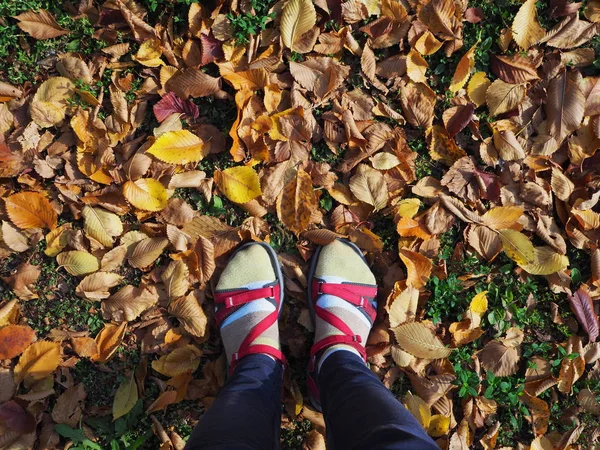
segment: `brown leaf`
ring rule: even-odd
[[[523,339],[523,331],[517,328],[510,328],[507,332],[506,338],[502,340],[494,340],[490,342],[478,353],[478,357],[486,370],[490,371],[497,376],[506,376],[513,375],[518,369],[518,364],[521,354],[520,346]]]
[[[69,426],[74,427],[78,424],[82,416],[86,394],[83,383],[67,388],[65,392],[58,397],[52,411],[52,418],[56,423],[69,425]]]
[[[104,328],[99,332],[95,339],[98,347],[98,353],[92,356],[90,359],[95,362],[104,363],[112,358],[121,344],[127,327],[127,322],[123,321],[120,325],[109,323],[105,324]]]
[[[546,108],[546,112],[548,123],[548,133],[559,141],[563,139],[569,134],[579,128],[584,114],[585,99],[581,90],[571,75],[564,70],[551,80],[548,87],[548,100]]]
[[[305,230],[311,222],[311,216],[313,212],[317,207],[316,198],[313,189],[311,176],[302,169],[298,169],[295,177],[285,185],[277,201],[277,213],[281,221],[292,231],[297,234]]]
[[[170,78],[165,87],[167,91],[172,91],[179,97],[187,100],[190,96],[194,98],[211,96],[221,92],[221,79],[212,77],[203,72],[199,69],[195,68],[187,68]]]
[[[186,296],[174,301],[170,304],[168,309],[170,314],[177,318],[183,328],[192,335],[198,337],[202,337],[206,334],[207,318],[198,300],[196,291],[190,293]]]
[[[199,236],[193,251],[197,254],[199,274],[200,273],[198,281],[202,284],[206,283],[212,275],[216,267],[214,259],[215,259],[215,250],[211,241],[201,236]]]
[[[408,122],[414,126],[428,128],[433,124],[434,111],[436,100],[436,96],[435,92],[425,84],[421,83],[414,83],[410,80],[407,84],[402,84],[400,89],[402,110]]]
[[[469,103],[465,105],[454,106],[443,112],[443,121],[450,138],[452,138],[465,128],[470,123],[472,119],[475,108],[472,103]]]
[[[52,15],[47,10],[41,9],[37,12],[31,10],[14,17],[20,22],[16,25],[35,39],[42,40],[58,37],[70,33],[70,31],[60,27]]]
[[[532,81],[539,79],[537,72],[530,58],[518,55],[512,56],[492,55],[491,62],[491,70],[495,75],[507,83],[514,84],[519,84]]]
[[[588,335],[590,342],[594,342],[597,338],[599,334],[600,324],[598,316],[595,312],[593,303],[588,291],[583,284],[572,296],[568,296],[569,302],[571,309],[577,318],[583,328]]]

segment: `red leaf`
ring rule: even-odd
[[[568,296],[569,302],[572,310],[589,337],[590,342],[594,342],[598,336],[600,325],[598,316],[595,314],[593,302],[587,290],[582,286],[577,290],[573,296]]]
[[[445,111],[443,115],[443,120],[449,135],[452,138],[468,125],[472,119],[475,108],[472,103],[468,103],[465,105],[461,105],[453,107]]]
[[[550,17],[555,18],[570,15],[576,13],[582,4],[581,2],[577,3],[570,3],[565,0],[550,0],[549,7],[550,13],[551,11]]]
[[[201,66],[208,64],[224,58],[224,54],[222,48],[222,42],[216,39],[213,35],[211,30],[211,34],[207,35],[202,34],[200,37],[201,43]]]
[[[24,410],[19,403],[18,404],[14,399],[0,405],[0,421],[6,428],[21,434],[25,434],[33,432],[36,428],[36,422],[33,416]]]
[[[485,18],[483,11],[478,7],[473,7],[465,10],[464,17],[465,20],[470,23],[474,24],[479,22]]]
[[[163,121],[172,114],[176,113],[180,113],[194,119],[199,116],[199,111],[197,106],[192,102],[188,100],[183,100],[177,97],[175,93],[171,92],[153,106],[153,110],[156,117],[159,122]]]

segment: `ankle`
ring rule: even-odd
[[[360,358],[363,358],[359,351],[353,347],[345,344],[336,344],[322,350],[316,357],[316,365],[317,373],[320,372],[322,366],[326,359],[334,353],[341,351],[345,351],[350,352],[356,355]]]

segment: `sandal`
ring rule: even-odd
[[[274,310],[252,325],[248,332],[239,343],[233,338],[229,344],[234,346],[229,349],[230,356],[228,359],[229,375],[231,375],[238,362],[244,357],[253,354],[266,354],[285,364],[286,360],[279,347],[265,342],[260,336],[277,322],[281,313],[284,298],[283,277],[275,251],[266,243],[252,242],[244,245],[234,252],[229,261],[228,266],[241,252],[250,251],[256,254],[256,249],[250,247],[255,246],[261,246],[268,255],[275,278],[272,282],[268,282],[258,287],[246,287],[223,289],[216,289],[214,296],[214,300],[216,308],[215,319],[218,327],[229,326],[240,320],[250,317],[257,312],[247,308],[251,303],[260,300],[266,300],[260,305],[254,304],[259,314],[265,311],[265,307],[274,307]],[[259,270],[254,266],[252,270],[247,272],[250,277]],[[221,285],[225,274],[224,271],[219,282]],[[224,344],[227,352],[229,347],[223,338]],[[249,280],[253,285],[262,280],[256,281]],[[239,274],[231,273],[231,277],[239,276]],[[277,334],[277,344],[279,343]],[[236,337],[239,342],[239,336]]]
[[[330,335],[315,342],[311,348],[307,379],[310,399],[315,408],[321,411],[320,397],[316,381],[318,359],[324,350],[334,345],[343,344],[351,347],[357,351],[366,363],[366,357],[365,343],[362,336],[356,333],[339,317],[327,309],[316,304],[323,294],[337,297],[354,306],[370,324],[369,331],[377,316],[376,305],[377,286],[375,284],[344,281],[337,283],[324,280],[315,276],[321,252],[326,247],[319,247],[313,257],[309,276],[308,303],[312,321],[315,326],[318,317],[341,333]],[[338,242],[348,246],[359,255],[362,261],[367,264],[366,260],[360,249],[354,244],[346,240],[339,239]]]

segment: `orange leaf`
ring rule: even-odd
[[[406,266],[408,271],[407,278],[407,285],[420,289],[425,286],[431,274],[432,268],[432,262],[426,257],[419,253],[404,249],[399,249],[399,256]]]
[[[10,359],[21,354],[35,339],[35,334],[34,330],[27,326],[15,325],[10,325],[0,329],[0,360],[5,359]]]
[[[23,192],[14,194],[5,199],[6,211],[11,221],[18,227],[23,229],[38,228],[45,228],[54,229],[57,225],[57,214],[50,203],[45,196],[40,193],[34,192]]]

